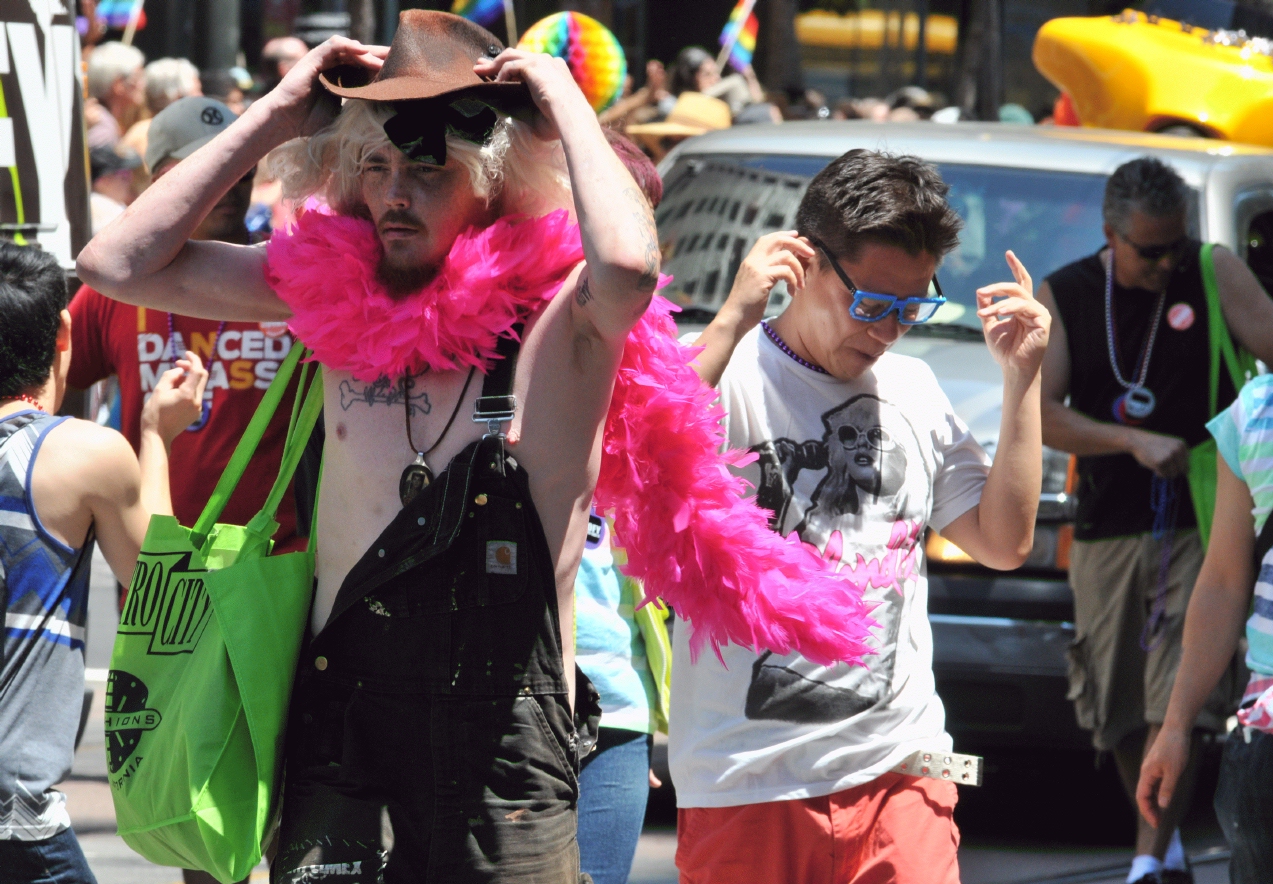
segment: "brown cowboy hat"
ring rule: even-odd
[[[400,102],[443,97],[478,99],[508,114],[521,114],[534,108],[528,89],[523,83],[486,81],[473,72],[473,66],[479,59],[496,57],[505,47],[494,35],[474,22],[446,12],[414,9],[400,13],[399,25],[382,68],[376,73],[358,65],[341,65],[320,74],[320,80],[327,90],[339,97],[381,102]]]

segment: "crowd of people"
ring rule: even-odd
[[[917,158],[854,149],[813,177],[790,230],[763,235],[743,261],[724,307],[689,347],[677,343],[660,287],[658,158],[678,139],[729,125],[797,118],[926,119],[940,111],[921,89],[839,107],[772,100],[749,71],[722,77],[711,54],[692,47],[598,116],[560,60],[506,48],[481,27],[445,13],[409,11],[387,49],[336,37],[312,49],[291,38],[267,49],[271,75],[253,82],[104,42],[87,57],[95,237],[78,259],[82,288],[71,297],[56,261],[31,248],[0,242],[0,572],[5,628],[0,665],[0,882],[93,882],[57,784],[70,772],[82,686],[88,562],[99,545],[126,599],[150,515],[195,524],[295,346],[322,366],[323,414],[298,465],[288,436],[302,408],[292,379],[220,521],[244,526],[258,516],[280,470],[297,469],[277,510],[274,553],[316,548],[313,600],[290,695],[277,819],[259,830],[273,880],[626,882],[644,817],[653,733],[666,731],[679,808],[676,862],[683,882],[958,882],[957,763],[933,677],[923,541],[933,530],[991,569],[1016,569],[1031,551],[1044,443],[1077,456],[1079,510],[1071,572],[1078,638],[1071,659],[1077,720],[1114,759],[1142,818],[1129,882],[1192,881],[1177,826],[1190,799],[1196,728],[1218,731],[1238,701],[1241,738],[1228,740],[1218,811],[1234,850],[1233,881],[1257,881],[1270,856],[1267,779],[1273,683],[1265,555],[1273,542],[1265,444],[1273,386],[1201,372],[1222,325],[1242,350],[1273,363],[1273,304],[1238,257],[1187,238],[1184,182],[1159,160],[1133,160],[1109,178],[1103,249],[1035,283],[1010,251],[1003,281],[976,292],[986,345],[1003,371],[1003,415],[993,459],[970,434],[924,362],[889,351],[910,328],[931,320],[944,301],[935,273],[962,229],[937,169]],[[118,431],[56,414],[66,390],[118,378]],[[1180,480],[1209,432],[1217,440],[1215,512]],[[1251,598],[1249,684],[1225,684]],[[781,280],[794,296],[779,317],[764,317],[771,290]]]

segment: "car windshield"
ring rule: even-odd
[[[965,222],[958,248],[944,259],[937,274],[948,301],[932,322],[981,329],[975,314],[975,289],[1012,278],[1003,253],[1012,248],[1037,282],[1060,267],[1096,250],[1102,243],[1101,207],[1105,178],[1101,175],[938,163],[942,177],[950,186],[949,201]],[[795,213],[809,181],[831,158],[802,156],[682,155],[665,178],[665,197],[656,214],[664,258],[663,271],[674,278],[666,293],[690,314],[713,314],[725,300],[740,263],[759,236],[778,229],[795,229]],[[778,283],[766,311],[771,315],[782,310],[788,298],[784,284]]]

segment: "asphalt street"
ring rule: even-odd
[[[1131,851],[1118,845],[1130,842],[1130,812],[1122,806],[1110,770],[1090,772],[1090,759],[1032,759],[1032,764],[1003,763],[990,769],[987,785],[975,796],[964,792],[956,817],[964,834],[960,850],[961,877],[965,884],[1124,884]],[[94,562],[86,655],[95,696],[89,720],[70,779],[63,785],[74,826],[99,884],[179,884],[181,876],[177,869],[155,866],[135,855],[115,833],[115,817],[107,783],[103,728],[105,682],[115,625],[114,584],[100,552]],[[675,880],[675,812],[670,799],[655,793],[630,880],[631,884],[674,884]],[[1194,859],[1197,884],[1222,884],[1228,880],[1223,841],[1206,806],[1213,783],[1204,775],[1199,798],[1185,828],[1185,847]],[[268,880],[264,864],[251,875],[254,882]]]

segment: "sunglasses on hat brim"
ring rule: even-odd
[[[450,135],[479,146],[488,145],[501,116],[529,119],[534,111],[533,102],[492,100],[490,96],[458,96],[450,94],[431,98],[393,103],[396,112],[383,126],[386,136],[392,144],[414,161],[433,166],[444,166],[446,162],[446,137]]]

